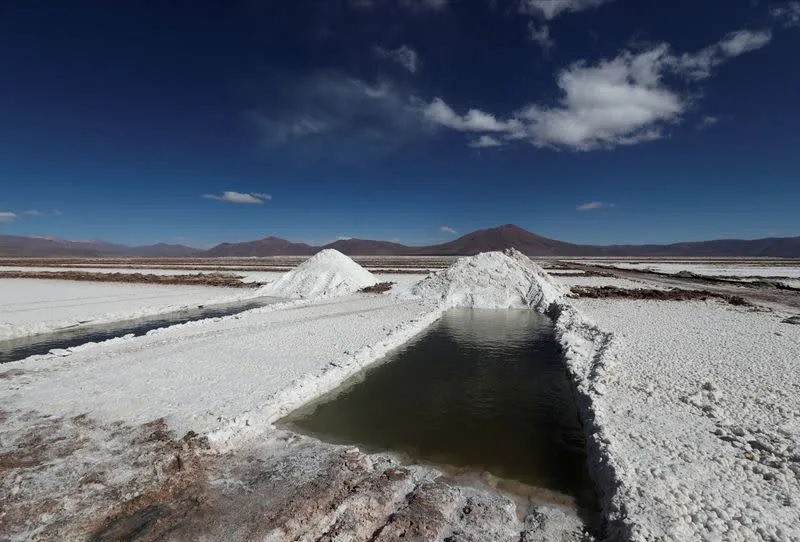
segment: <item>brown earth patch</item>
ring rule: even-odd
[[[395,283],[393,282],[382,282],[366,287],[359,290],[360,293],[384,293],[391,290]]]
[[[752,306],[747,300],[739,296],[715,293],[704,290],[696,290],[674,289],[667,290],[649,289],[626,289],[613,286],[589,287],[576,287],[571,287],[571,295],[575,297],[592,298],[643,299],[669,301],[684,301],[717,299],[737,306]]]
[[[0,489],[0,532],[11,539],[35,539],[64,540],[68,539],[125,540],[142,537],[169,511],[184,502],[196,502],[205,489],[207,465],[212,461],[206,452],[207,442],[193,434],[177,440],[161,419],[139,426],[120,424],[100,425],[86,414],[73,417],[44,416],[36,413],[6,413],[0,431]]]
[[[162,275],[135,273],[112,273],[69,271],[0,271],[0,278],[22,278],[45,279],[123,283],[137,283],[167,285],[184,285],[207,286],[239,288],[255,288],[264,284],[256,282],[243,282],[238,276],[222,273],[200,273],[184,275]]]

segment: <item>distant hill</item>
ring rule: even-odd
[[[409,253],[414,250],[412,248],[398,243],[383,241],[366,240],[356,239],[349,239],[345,240],[339,240],[320,247],[324,249],[334,249],[347,255],[401,255]]]
[[[386,241],[355,239],[339,240],[320,247],[290,241],[273,236],[254,241],[235,243],[222,243],[206,251],[180,245],[161,244],[133,247],[98,241],[68,241],[49,238],[0,235],[0,256],[11,257],[258,257],[288,255],[299,256],[312,255],[325,248],[332,248],[349,255],[472,255],[476,253],[513,247],[530,256],[566,257],[570,256],[649,257],[749,257],[800,258],[800,237],[759,239],[755,240],[719,240],[658,245],[582,245],[546,238],[514,225],[508,225],[475,231],[449,242],[430,246],[414,247]]]
[[[7,257],[47,258],[52,257],[189,257],[205,253],[201,250],[181,245],[160,244],[132,247],[100,241],[72,241],[54,238],[0,235],[0,256]]]
[[[517,226],[509,224],[499,227],[475,231],[448,243],[411,249],[414,254],[425,255],[470,255],[493,250],[501,250],[512,247],[528,255],[545,256],[582,255],[587,252],[586,247],[550,239],[537,235]]]
[[[132,247],[129,250],[138,257],[167,257],[178,258],[203,256],[206,251],[178,244],[172,244],[158,243],[160,244]]]
[[[290,255],[313,255],[321,249],[302,243],[294,243],[287,240],[271,236],[266,238],[254,241],[237,243],[222,243],[210,249],[203,254],[207,257],[240,257]]]

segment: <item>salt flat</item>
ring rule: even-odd
[[[235,301],[254,296],[254,291],[249,289],[208,287],[203,286],[131,284],[38,279],[0,279],[0,340],[36,334],[87,323],[104,323],[171,312],[187,307]]]
[[[663,289],[658,283],[645,280],[632,279],[609,276],[597,276],[570,275],[566,276],[560,276],[554,277],[566,286],[589,287],[599,287],[610,286],[625,289]]]
[[[5,407],[74,415],[90,412],[94,418],[108,422],[117,420],[137,424],[164,416],[174,430],[204,432],[227,427],[225,423],[251,424],[250,418],[262,416],[267,420],[325,390],[325,378],[318,381],[314,377],[325,377],[334,385],[390,347],[402,342],[431,323],[436,307],[420,301],[399,302],[387,296],[359,295],[333,302],[258,309],[230,317],[189,323],[158,330],[141,337],[117,339],[3,365],[4,369],[21,369],[24,375],[0,382]]]
[[[686,271],[705,276],[732,277],[784,277],[800,279],[800,266],[788,264],[784,265],[766,265],[755,263],[714,263],[692,262],[673,263],[661,262],[625,262],[601,261],[592,263],[626,269],[652,271],[671,274]]]
[[[377,276],[401,281],[390,295],[357,294],[327,299],[298,300],[219,319],[191,323],[155,331],[143,337],[118,339],[4,365],[0,381],[0,407],[10,436],[27,428],[26,412],[71,416],[88,413],[102,424],[121,422],[133,427],[163,416],[178,434],[191,430],[208,436],[216,450],[245,450],[253,440],[271,443],[257,461],[264,468],[280,455],[287,473],[315,469],[308,457],[331,457],[343,449],[277,432],[271,423],[286,411],[326,391],[422,330],[450,306],[538,307],[554,314],[589,441],[589,454],[612,539],[649,540],[800,540],[800,473],[796,459],[800,453],[800,326],[783,322],[791,313],[736,307],[721,303],[566,298],[564,287],[579,279],[609,279],[610,285],[635,287],[612,277],[548,277],[521,258],[493,256],[466,260],[416,285],[419,276]],[[337,512],[326,516],[315,503],[309,517],[319,527],[352,515],[377,498],[366,489],[330,504]],[[508,501],[497,501],[492,509],[503,525],[485,523],[484,536],[493,528],[501,540],[521,531]],[[445,510],[466,497],[457,491],[434,502]],[[304,491],[299,474],[292,474],[285,483],[296,494]],[[420,472],[417,490],[436,477],[427,470]],[[348,481],[348,470],[319,474]],[[225,487],[235,487],[243,479],[232,474]],[[300,506],[293,496],[283,504],[290,510]],[[452,529],[455,515],[437,528]],[[371,466],[384,460],[360,455]],[[357,498],[361,508],[348,508],[350,498]],[[574,521],[563,532],[576,533]],[[380,468],[368,476],[385,476]]]
[[[800,469],[797,462],[800,438],[800,326],[782,323],[784,315],[732,307],[714,302],[669,302],[579,299],[573,303],[613,337],[586,377],[593,380],[593,414],[603,434],[605,460],[617,475],[616,500],[633,540],[759,539],[792,540],[800,538]]]
[[[248,270],[236,269],[216,269],[204,267],[179,269],[171,268],[123,267],[57,266],[42,267],[30,266],[0,266],[0,271],[39,272],[57,273],[62,272],[76,272],[106,274],[139,274],[163,276],[170,276],[221,273],[239,277],[245,282],[251,282],[268,283],[283,275],[283,272],[277,271]]]

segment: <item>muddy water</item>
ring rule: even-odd
[[[540,488],[542,495],[562,495],[585,511],[594,509],[594,496],[586,465],[585,444],[571,388],[550,319],[532,311],[450,310],[430,331],[328,394],[290,414],[280,424],[334,443],[355,444],[369,451],[394,451],[414,461],[445,466],[447,471],[473,472],[504,481],[506,488]]]
[[[285,300],[280,298],[268,297],[259,297],[229,303],[191,307],[175,312],[99,325],[93,325],[88,322],[52,332],[14,339],[0,341],[0,364],[23,359],[32,355],[45,354],[54,349],[64,349],[92,342],[98,342],[131,334],[135,336],[143,335],[152,330],[198,320],[234,315],[249,310],[262,307]]]

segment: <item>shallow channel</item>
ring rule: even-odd
[[[525,493],[528,498],[566,496],[564,500],[587,513],[597,509],[585,453],[585,442],[573,394],[550,318],[532,311],[450,310],[429,331],[386,357],[383,362],[363,371],[337,389],[289,414],[279,425],[337,444],[355,444],[369,451],[393,451],[412,461],[442,466],[447,473],[491,475],[502,489]]]
[[[269,297],[257,297],[228,303],[190,307],[173,312],[104,324],[93,325],[87,322],[51,332],[0,341],[0,364],[20,360],[33,355],[45,354],[54,349],[65,349],[92,342],[98,342],[131,334],[135,336],[143,335],[152,330],[199,320],[233,315],[249,310],[262,307],[286,300],[281,298]]]

